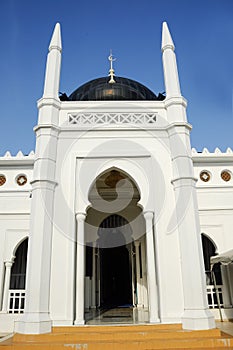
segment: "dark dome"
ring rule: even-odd
[[[68,100],[73,101],[81,101],[114,100],[162,100],[166,97],[161,94],[157,97],[153,92],[143,85],[133,80],[127,78],[119,77],[114,77],[115,83],[111,84],[109,83],[110,77],[102,77],[90,81],[86,83],[77,89],[69,96]]]

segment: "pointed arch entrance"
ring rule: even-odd
[[[148,307],[146,261],[146,245],[145,232],[146,230],[144,217],[141,208],[137,205],[140,199],[140,195],[137,187],[133,180],[125,173],[121,170],[116,168],[112,168],[99,176],[96,180],[89,194],[89,200],[92,205],[88,210],[85,222],[85,237],[86,249],[85,306],[86,310],[93,307],[103,309],[125,307]]]

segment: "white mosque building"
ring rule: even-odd
[[[190,147],[191,126],[186,119],[186,101],[181,93],[173,42],[166,23],[163,23],[162,42],[162,54],[166,97],[161,94],[156,95],[146,87],[131,79],[115,76],[112,55],[108,56],[111,64],[108,76],[93,80],[80,87],[69,96],[59,96],[59,88],[62,48],[61,44],[60,25],[56,25],[49,48],[46,70],[43,96],[38,102],[38,123],[34,130],[36,135],[36,150],[28,155],[19,154],[12,156],[8,151],[0,160],[0,332],[15,332],[33,334],[51,332],[52,326],[84,325],[91,321],[101,323],[101,315],[108,310],[131,310],[133,323],[181,323],[184,329],[215,329],[215,319],[221,316],[225,319],[233,318],[233,269],[228,251],[233,249],[233,153],[230,148],[223,154],[217,147],[214,154],[205,149],[200,153]],[[211,274],[210,257],[223,253],[226,264],[215,264]]]

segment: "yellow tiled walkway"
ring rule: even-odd
[[[188,349],[192,348],[199,349],[233,349],[233,336],[223,333],[218,329],[203,331],[183,331],[180,324],[175,325],[123,325],[113,326],[107,325],[103,326],[61,327],[53,327],[53,333],[37,335],[24,335],[16,334],[11,338],[0,344],[0,349],[7,350],[59,350],[63,349],[96,350],[142,350],[165,349]]]

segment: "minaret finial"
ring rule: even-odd
[[[175,48],[170,32],[168,28],[168,26],[166,22],[163,22],[162,29],[162,44],[161,46],[162,52],[167,48],[169,48],[173,50],[174,52]]]
[[[112,51],[113,50],[110,50],[110,54],[108,58],[108,59],[110,62],[110,67],[109,74],[110,78],[109,83],[112,84],[116,82],[114,79],[115,73],[114,69],[113,68],[113,63],[116,59],[117,58],[113,58]]]
[[[55,26],[55,27],[49,47],[49,50],[47,58],[46,70],[45,77],[44,90],[43,97],[52,98],[59,100],[58,94],[59,90],[60,79],[61,57],[62,46],[61,41],[61,36],[60,25],[58,22]]]
[[[175,47],[170,33],[166,22],[163,22],[162,41],[162,55],[163,59],[164,77],[166,94],[166,98],[181,96],[181,95],[178,72],[176,60],[176,56],[174,51]]]

